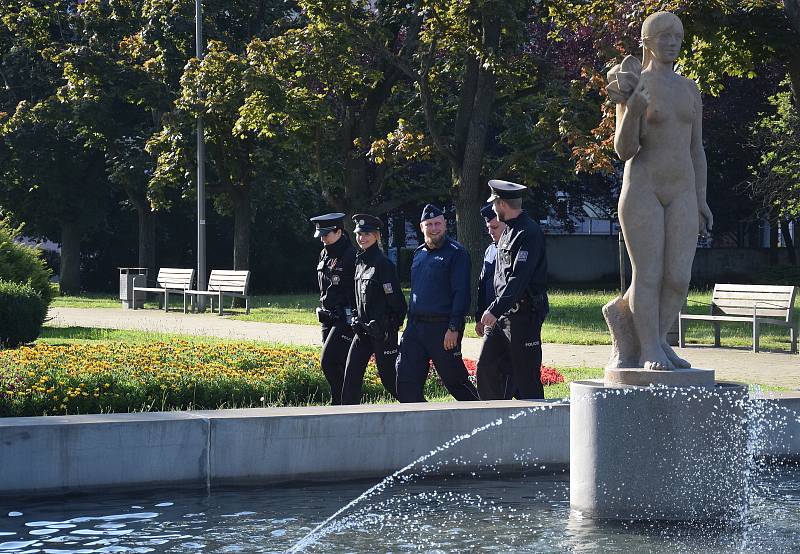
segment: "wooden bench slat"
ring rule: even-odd
[[[212,280],[209,280],[209,284],[228,284],[240,286],[244,286],[248,280],[245,279],[216,279]]]
[[[766,289],[770,289],[770,292],[787,292],[791,293],[794,291],[794,287],[790,285],[786,286],[780,285],[762,285],[754,284],[756,285],[748,284],[747,285],[741,284],[716,284],[714,291],[753,291],[758,292]]]
[[[748,294],[746,295],[733,295],[728,294],[724,295],[714,295],[711,302],[744,301],[752,303],[757,302],[770,302],[777,303],[782,305],[789,306],[792,300],[791,296],[785,295],[768,295],[756,296]]]
[[[165,289],[162,287],[133,287],[134,292],[135,291],[154,292],[164,292]]]
[[[788,309],[772,308],[762,308],[754,310],[752,307],[728,307],[724,308],[719,308],[713,311],[711,315],[737,314],[753,316],[755,310],[755,315],[766,317],[785,317],[789,311]]]
[[[750,317],[730,315],[710,315],[688,314],[681,314],[681,319],[687,320],[710,321],[726,321],[733,322],[752,323],[753,320],[752,315]],[[780,321],[770,318],[766,320],[770,322],[774,321],[778,324],[784,323]],[[756,318],[760,320],[762,318]]]
[[[712,300],[712,304],[723,306],[751,306],[779,307],[783,309],[788,309],[792,306],[787,301],[771,299],[763,299],[727,298],[716,298]]]
[[[232,293],[237,292],[241,294],[245,293],[244,287],[236,287],[214,286],[215,287],[209,286],[209,291],[215,291],[230,292]]]

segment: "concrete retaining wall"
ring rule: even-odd
[[[546,235],[546,243],[549,278],[556,283],[574,283],[589,282],[612,278],[618,280],[619,271],[618,252],[618,238],[614,235]],[[700,248],[696,250],[691,279],[696,284],[726,282],[733,278],[754,274],[769,266],[769,248]],[[626,274],[630,280],[630,265],[626,258],[627,267]],[[782,248],[781,256],[785,255]]]
[[[421,464],[429,474],[481,471],[555,471],[567,468],[569,461],[569,405],[552,402],[498,402],[349,406],[42,417],[30,418],[0,418],[0,495],[82,491],[87,489],[189,485],[198,486],[251,482],[261,483],[300,480],[332,480],[384,477],[448,442],[454,443]],[[763,425],[763,455],[800,460],[800,395],[778,395],[766,400],[765,421],[782,422]],[[503,421],[460,441],[455,439],[473,434],[474,429]]]
[[[198,485],[245,482],[273,482],[299,480],[332,480],[386,476],[450,440],[501,418],[504,422],[442,451],[425,463],[433,474],[486,469],[488,462],[504,470],[518,470],[535,463],[536,469],[565,469],[568,463],[568,405],[542,402],[457,403],[232,410],[0,419],[0,494],[66,492],[93,488],[171,485]]]

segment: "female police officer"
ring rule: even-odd
[[[331,213],[309,219],[316,224],[315,237],[319,237],[324,246],[320,253],[317,269],[320,292],[320,305],[317,309],[317,315],[321,325],[323,346],[321,354],[321,368],[331,388],[332,404],[340,404],[347,356],[353,337],[351,326],[352,310],[355,305],[353,285],[356,251],[343,229],[344,213]]]
[[[397,333],[405,318],[407,307],[395,266],[383,253],[379,247],[381,219],[365,214],[357,214],[352,218],[356,224],[355,230],[357,243],[361,250],[356,257],[355,282],[356,316],[353,320],[354,337],[347,358],[341,404],[357,404],[360,400],[364,374],[370,357],[374,353],[379,376],[386,390],[396,397],[396,373],[395,366],[398,350]]]

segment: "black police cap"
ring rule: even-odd
[[[420,220],[422,222],[445,214],[443,211],[437,207],[431,204],[427,204],[423,209]]]
[[[485,205],[481,208],[480,213],[487,223],[491,221],[496,218],[496,214],[494,211],[491,203]]]
[[[310,218],[311,222],[315,223],[316,229],[314,235],[315,239],[319,237],[337,229],[338,228],[343,228],[343,220],[345,213],[330,213]]]
[[[528,189],[524,185],[502,180],[489,180],[488,185],[492,191],[491,195],[487,200],[487,202],[492,202],[497,198],[505,200],[518,198],[522,198],[523,192]]]
[[[382,221],[377,217],[367,214],[355,214],[352,219],[355,224],[354,232],[371,232],[380,230],[382,226]]]

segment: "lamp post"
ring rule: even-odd
[[[206,255],[205,200],[205,152],[203,122],[202,116],[198,114],[197,121],[197,286],[198,290],[206,290]],[[202,60],[203,54],[202,21],[202,0],[195,0],[196,16],[196,56],[198,60]],[[198,305],[200,312],[205,310],[205,297],[200,295],[198,299]]]

